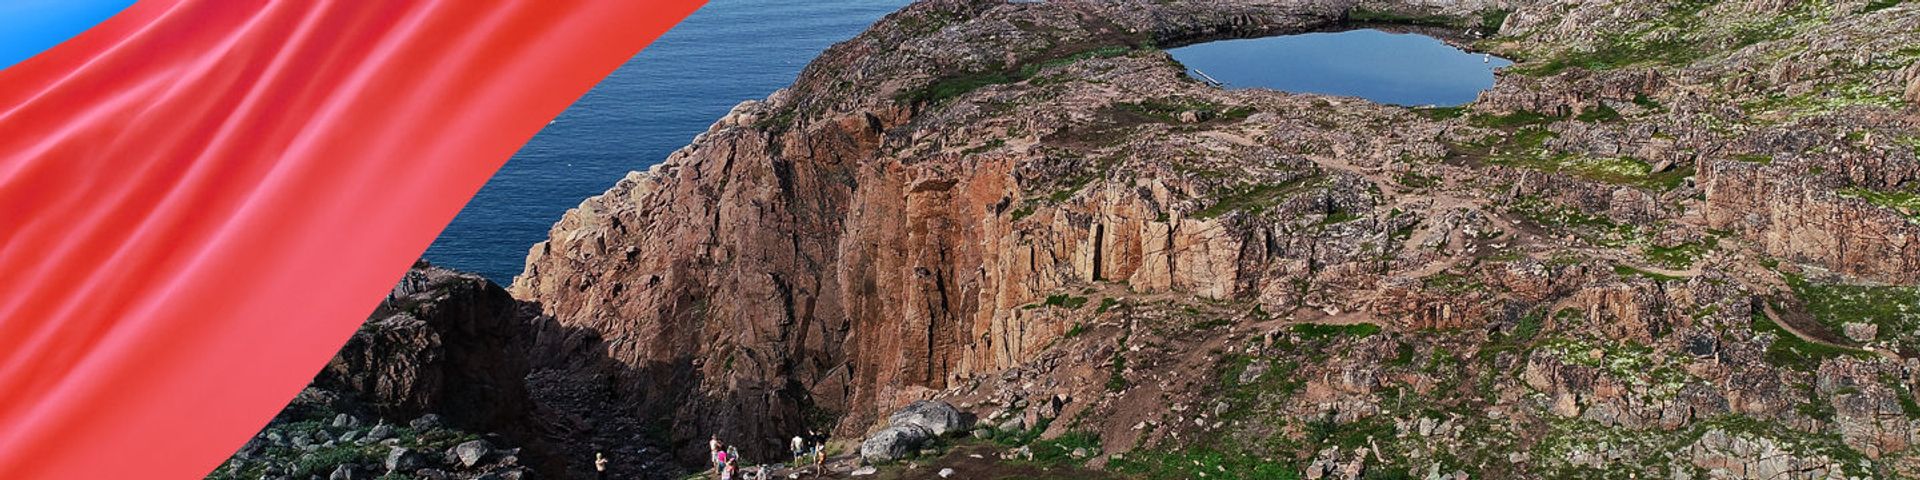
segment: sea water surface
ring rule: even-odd
[[[832,44],[854,37],[880,18],[908,4],[911,0],[714,0],[660,38],[578,101],[524,146],[474,197],[423,256],[437,265],[476,272],[504,285],[522,270],[529,247],[545,239],[550,226],[584,198],[602,193],[631,171],[647,169],[687,143],[741,101],[759,99],[790,84],[807,63]]]
[[[1315,93],[1358,97],[1381,103],[1409,106],[1453,106],[1470,102],[1494,83],[1494,69],[1512,65],[1507,59],[1463,51],[1432,37],[1415,34],[1399,34],[1370,29],[1328,33],[1316,33],[1202,43],[1168,50],[1169,54],[1188,67],[1227,84],[1227,88],[1265,88],[1295,93]]]

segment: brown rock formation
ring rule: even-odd
[[[1264,414],[1350,423],[1400,408],[1409,394],[1502,413],[1497,429],[1531,434],[1552,418],[1641,431],[1680,432],[1733,416],[1759,417],[1794,432],[1840,432],[1847,448],[1891,453],[1911,444],[1877,390],[1795,390],[1817,376],[1775,365],[1791,332],[1762,331],[1749,307],[1780,288],[1762,256],[1825,267],[1850,279],[1912,284],[1920,253],[1915,223],[1860,192],[1913,192],[1915,160],[1904,142],[1918,126],[1885,104],[1826,110],[1834,77],[1858,80],[1880,102],[1906,85],[1879,62],[1855,76],[1816,76],[1817,62],[1765,73],[1756,68],[1792,46],[1732,38],[1720,30],[1660,33],[1716,49],[1706,60],[1657,58],[1611,66],[1578,61],[1606,42],[1596,31],[1635,31],[1678,12],[1670,5],[1519,5],[1501,29],[1562,64],[1509,76],[1462,111],[1399,108],[1336,97],[1214,88],[1192,80],[1159,47],[1229,36],[1299,32],[1336,25],[1355,5],[1306,1],[1063,1],[1040,3],[940,0],[917,3],[820,57],[790,89],[739,106],[681,151],[568,212],[530,255],[511,292],[542,307],[556,322],[535,334],[533,384],[569,431],[605,439],[658,424],[683,459],[697,459],[707,432],[742,446],[751,459],[776,456],[778,440],[811,426],[857,437],[894,407],[930,396],[974,396],[1007,423],[1033,394],[1084,399],[1016,415],[1030,423],[1091,412],[1116,421],[1091,427],[1130,446],[1198,444],[1180,437],[1230,428],[1227,400],[1210,396],[1229,357],[1288,371],[1286,391],[1254,393]],[[1688,465],[1810,476],[1825,458],[1799,451],[1779,465],[1736,464],[1729,457],[1784,448],[1770,436],[1725,429],[1688,447]],[[1911,17],[1876,25],[1841,14],[1806,30],[1828,61],[1852,61],[1839,50],[1911,39]],[[1488,2],[1367,2],[1378,11],[1463,16],[1497,6]],[[1728,2],[1690,12],[1721,20],[1755,9],[1800,11],[1794,2]],[[1353,338],[1289,326],[1305,322],[1382,325],[1396,334]],[[1846,355],[1821,364],[1873,365],[1831,376],[1853,382],[1903,368]],[[1657,454],[1624,446],[1611,451],[1580,450],[1575,467]],[[1299,437],[1297,427],[1246,426],[1250,438]],[[1800,405],[1839,405],[1846,427]],[[1457,442],[1459,429],[1432,427],[1434,437]]]
[[[1769,254],[1823,265],[1851,275],[1895,281],[1913,281],[1913,272],[1920,271],[1920,226],[1892,209],[1880,207],[1861,199],[1840,196],[1829,188],[1820,188],[1815,181],[1799,177],[1792,165],[1759,165],[1731,160],[1705,163],[1700,170],[1707,201],[1704,208],[1708,228],[1736,231],[1758,243]]]
[[[583,202],[556,225],[551,239],[531,249],[527,270],[512,286],[517,297],[537,302],[564,324],[606,332],[611,357],[631,365],[692,362],[699,371],[701,398],[651,397],[638,410],[706,421],[701,426],[744,438],[780,438],[802,427],[805,409],[855,413],[839,430],[855,434],[867,424],[882,387],[912,385],[942,388],[956,377],[1002,369],[1033,354],[1068,326],[1034,319],[1021,308],[1066,283],[1125,279],[1148,291],[1182,290],[1221,299],[1251,290],[1266,248],[1244,242],[1250,232],[1218,222],[1166,219],[1169,187],[1152,181],[1131,188],[1113,185],[1069,198],[1076,208],[1013,219],[1008,205],[1024,196],[1023,185],[1071,182],[1048,169],[1084,169],[1079,160],[1049,155],[967,154],[913,143],[932,134],[945,143],[967,138],[964,131],[926,129],[962,119],[917,120],[930,104],[895,100],[935,81],[928,73],[975,70],[1001,64],[1026,65],[1094,46],[1136,44],[1148,30],[1161,39],[1308,30],[1337,17],[1338,6],[1290,2],[1092,5],[941,1],[918,4],[855,40],[835,47],[807,70],[793,88],[762,102],[744,103],[707,133],[648,173],[631,175],[606,194]],[[926,31],[907,24],[945,15],[971,17],[969,28]],[[1168,84],[1178,72],[1159,70],[1151,80]],[[1040,31],[1014,30],[1011,21],[1043,25]],[[948,110],[939,116],[978,115]]]

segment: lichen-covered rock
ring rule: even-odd
[[[860,459],[870,462],[888,462],[901,459],[916,451],[921,444],[935,435],[929,430],[916,424],[907,424],[887,427],[873,434],[861,442],[859,449]]]
[[[896,411],[887,418],[889,426],[915,425],[925,429],[935,436],[940,436],[963,429],[966,425],[960,412],[949,403],[942,401],[919,401],[907,405]]]
[[[494,451],[493,446],[485,440],[472,440],[455,446],[450,450],[463,466],[472,467],[480,463],[490,454]]]
[[[1727,478],[1760,479],[1803,479],[1808,480],[1828,478],[1836,461],[1825,456],[1805,457],[1800,453],[1782,448],[1780,444],[1772,439],[1733,434],[1721,429],[1711,429],[1702,435],[1698,441],[1687,447],[1686,453],[1699,468],[1723,472]]]
[[[409,472],[425,467],[427,463],[425,456],[419,452],[403,447],[395,447],[391,448],[383,463],[388,473]]]

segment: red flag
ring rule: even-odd
[[[206,474],[268,420],[312,377],[493,171],[554,116],[704,0],[516,0],[314,1],[145,0],[61,45],[0,71],[0,479],[197,478]]]

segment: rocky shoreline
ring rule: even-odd
[[[1059,464],[1146,478],[1265,478],[1282,473],[1310,478],[1911,478],[1920,475],[1920,290],[1920,159],[1920,6],[1909,2],[1681,1],[1631,0],[1617,3],[1304,1],[927,1],[898,12],[819,57],[788,90],[738,106],[687,147],[566,213],[507,291],[526,371],[474,364],[501,375],[452,382],[502,385],[503,409],[523,391],[538,428],[493,424],[554,451],[554,478],[584,475],[581,453],[614,444],[637,473],[666,479],[699,462],[706,435],[719,432],[752,458],[782,458],[781,438],[816,427],[849,442],[883,432],[897,408],[937,398],[977,421],[949,436],[1038,451],[1086,451]],[[1456,108],[1409,109],[1338,97],[1215,88],[1194,80],[1160,49],[1211,39],[1339,29],[1362,22],[1464,32],[1448,40],[1517,60],[1478,101]]]

